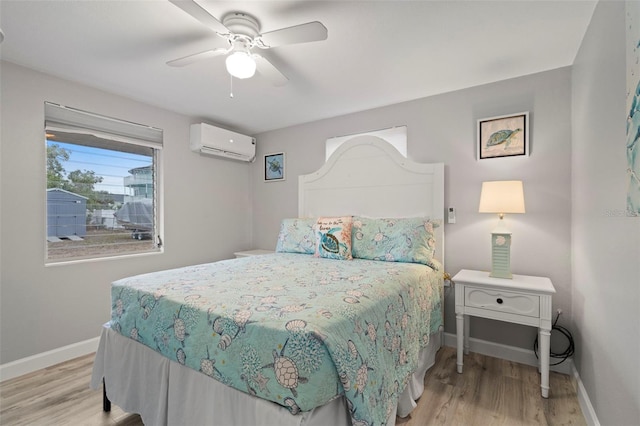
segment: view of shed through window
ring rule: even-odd
[[[113,140],[103,134],[84,129],[70,130],[47,125],[46,131],[47,175],[46,205],[47,213],[46,237],[47,241],[47,260],[54,261],[94,258],[159,250],[156,221],[156,168],[157,148],[124,142],[122,137],[115,135]]]

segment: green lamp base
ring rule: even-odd
[[[512,275],[510,271],[510,255],[511,233],[492,233],[492,267],[490,275],[491,277],[511,279]]]

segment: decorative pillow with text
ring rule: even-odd
[[[348,260],[352,259],[351,235],[352,221],[352,216],[344,216],[340,217],[319,217],[315,225],[316,247],[314,256],[318,257],[343,260]]]

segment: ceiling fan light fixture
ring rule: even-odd
[[[255,74],[256,68],[256,62],[247,52],[237,51],[226,57],[226,70],[234,77],[241,79],[251,78]]]

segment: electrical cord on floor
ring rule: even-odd
[[[551,332],[557,331],[564,335],[568,342],[568,345],[564,351],[559,353],[555,353],[550,350],[550,357],[556,359],[560,359],[560,361],[554,363],[550,363],[550,366],[554,366],[560,364],[573,355],[575,350],[574,341],[572,336],[569,330],[557,324],[562,311],[558,311],[556,318],[552,326]],[[537,359],[538,357],[538,339],[537,335],[534,344],[534,352]]]

